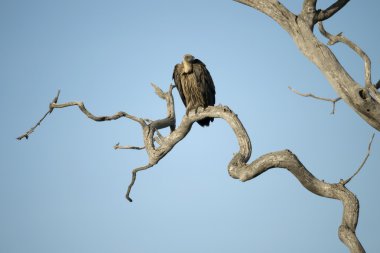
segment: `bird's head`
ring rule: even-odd
[[[192,62],[193,62],[195,58],[190,54],[185,54],[183,58],[184,73],[188,73],[192,72]]]
[[[195,58],[193,55],[189,54],[185,54],[183,58],[183,61],[189,63],[191,63]]]

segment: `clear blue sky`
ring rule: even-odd
[[[370,136],[374,131],[343,103],[338,103],[336,115],[330,115],[331,104],[297,96],[288,90],[287,86],[326,97],[337,97],[321,73],[298,50],[289,36],[273,21],[257,11],[231,1],[204,0],[184,1],[67,0],[63,1],[41,0],[0,0],[0,82],[1,86],[0,203],[0,252],[14,253],[89,252],[173,253],[216,252],[349,252],[336,236],[343,209],[340,202],[315,196],[304,189],[294,177],[285,170],[274,169],[244,184],[229,177],[225,167],[238,147],[233,133],[223,120],[215,120],[209,129],[194,125],[190,134],[180,143],[155,167],[139,174],[132,193],[133,203],[127,202],[124,196],[131,178],[130,171],[147,162],[145,151],[112,150],[117,141],[124,145],[142,145],[140,126],[123,119],[115,122],[98,123],[88,120],[76,107],[55,110],[27,141],[18,142],[14,139],[31,127],[46,111],[57,90],[61,89],[60,101],[83,101],[89,110],[97,115],[110,115],[121,110],[146,118],[157,119],[165,116],[165,103],[154,94],[149,83],[154,82],[165,90],[170,83],[173,67],[185,53],[191,53],[206,63],[213,77],[217,92],[217,103],[225,104],[234,110],[245,125],[253,143],[253,158],[268,152],[289,148],[314,175],[329,182],[337,182],[352,175],[364,158]],[[378,23],[379,1],[351,1],[341,12],[325,23],[326,29],[333,33],[341,32],[361,46],[372,59],[374,82],[380,77],[380,59]],[[348,186],[359,198],[361,207],[357,235],[369,253],[380,251],[379,228],[380,134],[373,142],[372,154],[363,170]],[[333,49],[354,78],[360,82],[364,81],[362,60],[343,45],[336,45]],[[177,118],[181,118],[185,110],[175,90]],[[299,12],[302,0],[282,2],[292,10]],[[322,1],[326,7],[334,1]]]

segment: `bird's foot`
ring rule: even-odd
[[[201,112],[205,110],[205,107],[201,105],[199,107],[198,105],[195,109],[195,114],[198,114],[196,113]]]

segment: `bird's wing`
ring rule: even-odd
[[[173,75],[172,77],[174,81],[181,98],[185,106],[186,106],[186,100],[183,91],[183,89],[181,81],[181,76],[183,69],[183,68],[182,64],[176,64],[174,68]]]
[[[193,62],[193,71],[195,75],[200,89],[203,96],[206,100],[207,105],[214,105],[215,103],[215,96],[216,92],[215,91],[215,87],[211,76],[205,65],[201,60],[195,59]]]

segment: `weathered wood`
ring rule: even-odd
[[[350,248],[351,252],[359,253],[364,252],[363,248],[355,233],[359,211],[359,204],[358,200],[354,194],[348,190],[345,186],[360,170],[369,156],[370,144],[368,150],[368,154],[356,173],[351,178],[332,184],[319,180],[310,173],[292,152],[288,150],[273,152],[264,155],[249,163],[251,157],[252,147],[250,139],[242,123],[234,112],[228,106],[210,106],[204,109],[199,107],[196,114],[194,109],[184,116],[179,126],[175,129],[175,121],[174,100],[172,94],[173,85],[170,85],[169,91],[164,93],[161,89],[153,85],[157,95],[161,98],[166,100],[167,110],[167,116],[166,118],[153,121],[140,118],[121,111],[111,116],[95,116],[86,109],[83,102],[70,102],[58,104],[55,98],[50,105],[50,109],[76,106],[89,118],[95,121],[103,121],[116,120],[122,118],[127,118],[139,123],[142,128],[144,147],[130,146],[120,146],[119,143],[114,146],[115,149],[133,149],[140,150],[144,149],[147,153],[149,160],[148,164],[137,168],[132,171],[132,178],[125,197],[131,202],[130,194],[139,171],[146,170],[154,166],[172,150],[176,144],[185,138],[190,131],[194,123],[207,117],[218,118],[225,120],[234,132],[238,142],[239,148],[238,152],[234,154],[230,162],[227,167],[229,175],[234,179],[238,179],[244,182],[251,180],[263,173],[272,168],[282,168],[286,169],[292,173],[306,189],[315,194],[324,197],[336,199],[341,201],[344,207],[342,223],[339,228],[339,238]],[[163,128],[168,126],[172,130],[168,136],[163,136],[158,132],[158,128]]]
[[[268,0],[264,1],[258,0],[234,0],[258,10],[270,17],[288,32],[301,52],[319,68],[339,96],[364,120],[376,130],[380,131],[380,94],[377,90],[378,86],[373,84],[371,80],[371,66],[369,57],[356,45],[347,39],[341,36],[336,36],[336,42],[342,42],[346,44],[363,58],[365,63],[365,84],[361,85],[353,79],[340,63],[328,46],[317,39],[313,32],[315,24],[320,21],[325,20],[331,17],[345,6],[350,0],[339,0],[325,10],[316,10],[317,0],[305,0],[300,14],[296,15],[290,11],[278,1],[274,0]]]

